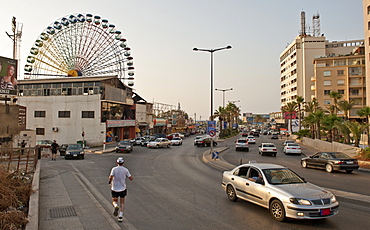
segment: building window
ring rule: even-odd
[[[36,135],[45,135],[45,129],[43,128],[36,128]]]
[[[337,76],[343,76],[344,74],[344,70],[337,70]]]
[[[34,111],[34,117],[46,117],[46,112],[44,111]]]
[[[70,111],[58,111],[58,117],[61,118],[70,118]]]
[[[324,76],[331,76],[331,71],[324,71],[323,75],[324,73]]]
[[[338,90],[338,93],[342,95],[344,94],[344,90]]]
[[[367,14],[370,15],[370,6],[368,6],[367,9]]]
[[[324,86],[330,86],[331,84],[331,80],[328,80],[324,81]]]
[[[324,100],[324,105],[330,105],[331,104],[331,100]]]
[[[82,111],[82,118],[94,118],[94,111]]]
[[[337,85],[345,85],[345,80],[341,79],[342,80],[337,80]]]
[[[330,90],[324,90],[324,95],[329,95],[330,94]]]
[[[349,75],[362,75],[362,67],[349,67],[348,69]]]
[[[360,89],[351,89],[351,95],[360,95],[359,90]]]

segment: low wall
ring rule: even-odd
[[[311,147],[316,149],[319,151],[321,151],[342,152],[347,154],[352,157],[357,155],[357,152],[360,148],[336,142],[331,142],[323,141],[318,139],[314,139],[303,137],[302,140],[303,145]]]

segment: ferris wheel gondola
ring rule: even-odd
[[[122,32],[116,29],[115,25],[109,23],[107,19],[103,19],[99,16],[90,14],[78,14],[64,17],[57,20],[48,26],[39,36],[30,50],[30,54],[27,58],[27,63],[24,68],[25,72],[25,78],[71,77],[82,76],[99,76],[116,75],[122,80],[129,80],[128,85],[133,86],[133,79],[134,74],[133,59],[131,55],[131,49],[127,46],[126,39],[122,37]]]

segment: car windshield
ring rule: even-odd
[[[330,154],[334,157],[332,158],[352,158],[347,155],[343,153],[339,152],[335,152]]]
[[[288,143],[287,146],[299,146],[299,144],[293,143]]]
[[[271,144],[264,144],[263,147],[275,147],[275,145]]]
[[[182,139],[178,137],[174,137],[176,138],[173,138],[173,140],[180,140]]]
[[[120,140],[119,145],[127,145],[132,144],[128,141],[121,141]]]
[[[77,144],[72,144],[68,145],[68,149],[67,147],[68,150],[75,149],[81,149],[82,148],[81,145]]]
[[[285,168],[280,168],[276,169],[264,169],[263,171],[269,183],[274,185],[285,184],[305,183],[304,179],[299,176],[294,172],[289,169]]]
[[[247,143],[247,141],[245,140],[238,140],[238,143]]]

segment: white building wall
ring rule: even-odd
[[[82,131],[85,133],[85,140],[88,146],[95,146],[100,145],[104,142],[106,134],[106,124],[101,122],[101,108],[100,95],[88,95],[72,96],[55,96],[39,97],[35,96],[19,97],[19,105],[27,105],[27,129],[45,128],[45,135],[37,135],[37,140],[41,140],[45,139],[52,140],[56,139],[59,144],[75,143],[78,141],[83,140]],[[70,118],[58,118],[58,111],[70,111]],[[82,118],[82,111],[94,111],[94,118]],[[34,117],[34,116],[35,111],[46,111],[46,118]],[[57,127],[59,131],[53,131],[52,127]]]

